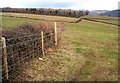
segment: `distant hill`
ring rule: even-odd
[[[101,16],[120,16],[120,10],[112,10],[114,11],[109,11],[104,13],[98,14]],[[119,14],[118,15],[118,13],[119,13]]]
[[[92,10],[94,11],[90,11],[89,14],[93,15],[97,15],[108,12],[108,10]]]

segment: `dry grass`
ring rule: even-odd
[[[70,24],[68,23],[66,27],[62,30],[61,39],[59,43],[59,48],[57,49],[51,49],[51,52],[50,52],[46,55],[43,57],[43,61],[41,61],[37,58],[33,58],[30,63],[23,68],[21,69],[20,74],[17,80],[25,80],[29,81],[38,80],[50,80],[54,81],[55,80],[59,81],[60,80],[64,81],[68,80],[81,81],[93,81],[97,80],[104,81],[114,81],[118,80],[118,70],[117,72],[118,66],[118,27],[112,25],[100,23],[92,22],[83,20],[83,21],[77,24]],[[55,17],[51,18],[54,19],[54,18]]]
[[[79,68],[83,65],[85,61],[84,57],[83,57],[79,55],[74,52],[74,47],[66,42],[67,41],[61,41],[59,46],[59,49],[52,49],[52,52],[50,52],[46,55],[43,57],[43,61],[41,61],[37,58],[33,59],[31,64],[26,66],[26,68],[22,70],[22,75],[26,76],[24,78],[21,76],[20,75],[19,80],[26,80],[37,81],[42,80],[40,81],[46,80],[50,81],[55,80],[53,81],[57,80],[55,81],[62,80],[60,81],[65,80],[69,80],[72,73],[73,75],[75,71],[77,71],[78,66]],[[61,40],[62,40],[67,37],[64,36],[63,35]],[[78,57],[80,58],[77,58]],[[79,65],[80,64],[82,65]]]
[[[36,58],[31,61],[32,62],[31,64],[26,66],[26,68],[22,70],[21,76],[20,74],[19,80],[44,80],[55,81],[55,80],[59,81],[62,80],[68,81],[66,80],[81,81],[96,81],[94,80],[101,81],[107,81],[109,80],[114,81],[118,80],[117,77],[118,77],[118,73],[117,69],[118,65],[117,60],[118,62],[117,56],[118,54],[117,49],[117,38],[118,34],[117,31],[117,27],[113,26],[112,28],[105,27],[109,25],[105,25],[101,23],[100,23],[85,21],[80,22],[82,23],[76,24],[67,24],[67,25],[64,31],[62,32],[61,37],[62,37],[60,42],[59,49],[52,49],[52,52],[51,52],[44,56],[43,61],[40,61],[40,60]],[[22,75],[24,75],[24,79],[23,77]]]

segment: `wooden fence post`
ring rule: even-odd
[[[41,35],[42,41],[42,54],[44,57],[44,38],[43,31],[41,31]]]
[[[54,26],[55,34],[55,44],[57,47],[57,27],[56,22],[54,22]]]
[[[7,52],[6,45],[6,41],[4,37],[1,38],[2,42],[3,54],[3,68],[5,72],[5,79],[8,80],[8,70],[7,57]]]

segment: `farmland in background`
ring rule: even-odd
[[[116,17],[110,16],[112,17],[108,16],[104,16],[92,15],[86,15],[88,16],[84,16],[82,17],[90,18],[94,18],[107,19],[113,19],[118,20],[118,17]]]
[[[40,22],[41,21],[34,20],[23,18],[18,18],[10,17],[6,17],[2,16],[2,24],[0,26],[1,26],[5,29],[6,29],[18,26],[24,23],[24,24],[28,23],[33,24],[36,22]]]
[[[23,17],[34,18],[42,20],[46,20],[57,21],[67,21],[72,22],[78,20],[79,18],[65,17],[60,16],[56,16],[42,15],[31,14],[17,13],[2,13],[3,16],[10,16],[19,17]]]
[[[85,16],[81,18],[86,18],[99,21],[104,22],[116,24],[118,24],[119,17],[106,16],[102,16],[92,15],[87,15],[89,16]]]
[[[66,23],[66,26],[64,30],[61,34],[61,40],[60,40],[58,49],[53,49],[53,51],[44,56],[43,61],[41,61],[34,57],[31,64],[26,66],[26,69],[22,69],[23,73],[21,73],[19,80],[67,80],[81,81],[108,80],[112,80],[117,81],[118,79],[118,32],[118,28],[117,26],[101,23],[94,22],[90,21],[83,20],[79,23],[75,24],[70,23]],[[39,20],[26,19],[22,18],[6,17],[2,16],[3,23],[2,27],[15,26],[26,22],[28,23],[32,23],[39,22]],[[50,16],[44,17],[44,15],[23,14],[8,13],[6,13],[6,15],[15,16],[23,16],[37,18],[44,19],[56,20],[61,20],[74,21],[78,19],[74,18],[64,17]],[[89,16],[86,18],[94,18]],[[112,19],[116,19],[118,18],[114,18]],[[5,15],[4,12],[3,15]],[[103,17],[98,17],[101,18]]]
[[[2,25],[1,26],[5,28],[6,26],[6,28],[9,27],[14,27],[21,24],[25,23],[29,23],[32,24],[30,23],[34,24],[34,23],[48,20],[51,21],[62,21],[73,22],[79,19],[77,18],[66,17],[58,16],[54,16],[42,15],[28,14],[13,13],[2,13],[2,18],[1,16],[2,20]],[[32,18],[34,19],[28,19],[26,19],[28,18]],[[33,20],[35,19],[39,19],[37,20]],[[19,18],[20,17],[22,17],[24,18],[22,18]],[[28,17],[26,18],[25,18],[23,17],[26,17]],[[14,17],[9,17],[12,16]],[[17,19],[16,17],[17,17],[18,17]]]

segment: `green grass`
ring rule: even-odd
[[[71,42],[72,46],[73,45],[76,52],[77,53],[78,53],[86,58],[86,61],[90,62],[83,68],[82,72],[77,78],[77,80],[117,80],[117,74],[115,74],[119,72],[117,71],[118,63],[118,31],[118,27],[114,26],[111,26],[111,28],[107,27],[111,25],[87,21],[82,21],[81,23],[77,24],[68,24],[67,29],[68,30],[66,34],[67,35],[69,35],[69,39],[70,38],[68,42]],[[99,71],[101,75],[99,77]],[[104,71],[102,71],[98,70],[100,69]],[[111,72],[113,73],[110,73]],[[105,74],[106,73],[108,74]],[[115,77],[112,77],[113,76]]]
[[[117,17],[104,16],[91,15],[87,15],[89,16],[85,16],[81,18],[86,18],[93,19],[98,21],[105,22],[109,23],[118,24],[118,22],[119,18]],[[112,19],[110,20],[103,20],[105,19]],[[100,19],[101,19],[101,20],[100,21]]]
[[[8,17],[4,17],[3,15],[2,20],[2,24],[0,26],[1,26],[6,29],[18,26],[22,24],[23,24],[27,23],[32,24],[36,22],[41,22],[39,21],[30,19],[20,18]]]
[[[69,22],[78,20],[78,18],[64,17],[60,16],[56,16],[42,15],[32,14],[18,13],[2,13],[2,15],[10,16],[23,17],[34,18],[47,20],[58,21],[69,21]]]
[[[65,31],[61,33],[61,40],[59,44],[59,48],[54,50],[53,52],[49,53],[45,56],[44,55],[43,61],[39,61],[38,59],[34,59],[32,64],[27,66],[27,68],[21,71],[27,72],[23,74],[25,74],[25,76],[29,75],[29,70],[33,72],[35,71],[38,73],[34,74],[33,73],[33,78],[28,77],[24,77],[25,80],[70,80],[88,81],[103,80],[105,81],[110,80],[114,81],[117,80],[118,74],[117,67],[118,69],[118,39],[117,41],[118,35],[118,27],[114,26],[113,26],[110,28],[107,27],[110,25],[88,21],[83,21],[77,24],[69,24],[69,22],[65,28]]]
[[[66,80],[70,80],[74,78],[74,80],[85,81],[104,80],[117,80],[118,74],[117,67],[118,69],[118,27],[112,25],[100,23],[89,21],[82,20],[82,22],[75,24],[66,23],[66,26],[64,31],[59,34],[61,37],[61,39],[59,43],[59,48],[57,49],[52,49],[54,50],[43,57],[43,61],[39,61],[41,60],[34,58],[36,59],[31,60],[32,63],[26,66],[26,68],[21,70],[24,74],[24,78],[22,75],[20,79],[27,80],[62,80],[62,81]],[[29,23],[33,23],[37,21],[31,20],[18,18],[4,17],[3,18],[3,25],[4,27],[11,26],[15,26],[24,23],[28,22]]]
[[[113,19],[118,20],[118,17],[116,17],[104,16],[92,15],[88,15],[83,17],[84,18],[94,18],[107,19]]]
[[[2,13],[2,15],[6,15],[5,16],[1,16],[2,21],[2,25],[1,23],[0,26],[3,26],[1,27],[6,29],[21,25],[21,24],[30,23],[28,24],[33,24],[37,22],[41,22],[42,20],[41,19],[45,20],[60,21],[68,21],[69,22],[78,20],[78,18],[65,17],[59,16],[55,16],[41,15],[30,14],[16,13]],[[23,17],[34,18],[39,19],[41,20],[37,20],[22,18],[15,18],[17,17]],[[14,16],[15,17],[4,17],[6,16]]]

